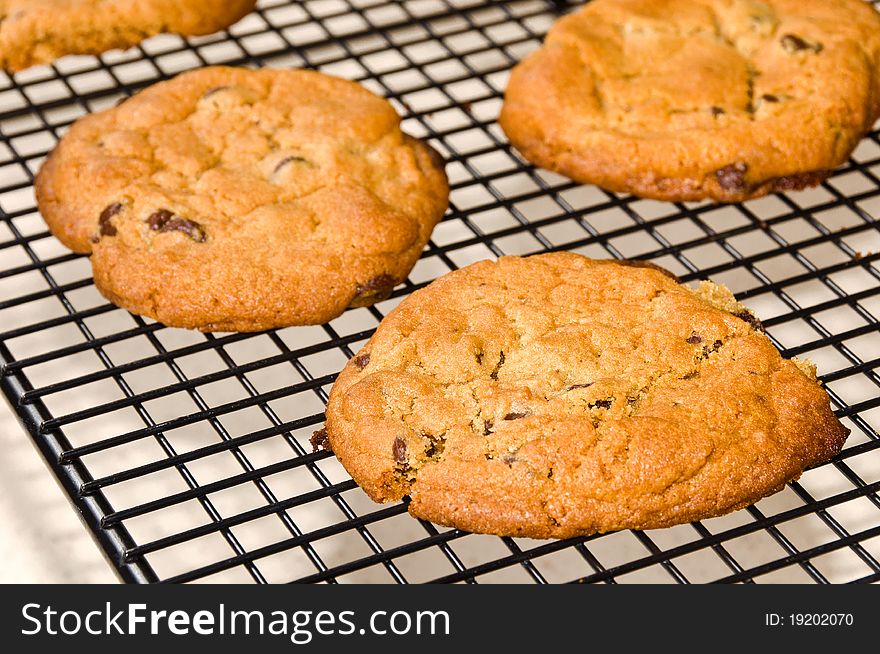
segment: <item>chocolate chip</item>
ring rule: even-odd
[[[272,174],[275,175],[282,169],[289,164],[294,162],[303,163],[309,163],[307,159],[297,156],[287,156],[277,163],[274,169]]]
[[[195,241],[200,243],[205,242],[207,237],[203,227],[198,223],[191,220],[178,217],[174,217],[167,223],[162,231],[181,231]]]
[[[597,400],[588,404],[589,408],[600,408],[609,409],[613,403],[613,399],[604,399],[600,400]]]
[[[219,92],[226,90],[231,87],[224,85],[220,86],[214,87],[206,91],[202,96],[203,99],[207,98]]]
[[[493,433],[493,429],[494,425],[493,421],[487,419],[484,423],[483,435],[487,436]]]
[[[313,453],[322,450],[331,451],[327,432],[325,428],[315,431],[309,439],[312,446]]]
[[[118,233],[116,227],[112,224],[111,219],[123,210],[123,205],[117,202],[109,205],[102,211],[99,217],[99,232],[100,236],[114,236]]]
[[[703,340],[702,336],[695,332],[691,332],[693,333],[686,339],[688,344],[700,344]]]
[[[445,169],[446,162],[444,157],[433,147],[427,143],[423,141],[423,145],[425,145],[432,163],[441,171]]]
[[[421,437],[428,439],[429,443],[425,450],[425,457],[433,459],[438,459],[443,454],[445,447],[445,438],[423,433]]]
[[[630,267],[652,269],[660,272],[671,279],[677,282],[681,282],[678,276],[665,268],[649,261],[630,259],[616,260],[618,264]]]
[[[356,286],[355,297],[349,306],[356,307],[367,306],[374,303],[388,298],[397,282],[393,276],[386,274],[382,274],[372,278],[365,283]]]
[[[401,437],[396,437],[392,446],[392,451],[394,458],[398,463],[402,464],[406,463],[406,454],[407,448],[406,443]]]
[[[578,389],[588,388],[594,384],[590,382],[588,383],[583,383],[575,384],[571,385],[566,388],[566,391],[570,391]]]
[[[702,349],[702,358],[707,358],[711,354],[716,352],[722,347],[723,343],[721,340],[715,340],[711,346],[705,344]]]
[[[817,54],[823,50],[823,45],[820,43],[816,43],[810,42],[796,35],[790,34],[786,34],[781,38],[780,42],[784,50],[789,53],[794,53],[809,50]]]
[[[359,370],[363,370],[370,362],[370,357],[369,353],[365,353],[357,356],[353,359],[355,365]]]
[[[522,412],[509,412],[502,418],[506,421],[521,419],[531,415],[531,411],[526,411]]]
[[[761,97],[762,100],[769,103],[778,103],[780,100],[778,96],[771,94],[763,94]]]
[[[497,381],[499,372],[501,368],[505,362],[505,354],[501,350],[499,360],[494,369],[490,374],[490,378]]]
[[[195,241],[200,243],[205,242],[207,237],[204,228],[197,222],[177,216],[167,209],[159,209],[148,217],[147,222],[150,229],[162,233],[177,231],[182,232]]]
[[[799,191],[811,187],[816,186],[829,177],[832,171],[814,171],[788,176],[779,177],[773,180],[773,190],[778,192],[795,191]]]
[[[426,140],[417,139],[405,133],[404,137],[407,142],[417,148],[420,146],[425,148],[433,166],[441,171],[445,169],[446,162],[444,157],[432,146]]]
[[[761,321],[749,311],[745,310],[732,314],[736,317],[749,324],[752,329],[764,333],[765,329]]]
[[[745,174],[748,169],[748,165],[742,162],[738,162],[717,170],[715,174],[719,184],[723,189],[731,191],[741,191],[746,188],[745,179]]]
[[[157,231],[162,229],[162,227],[173,217],[174,213],[166,209],[159,209],[148,217],[147,222],[151,230]]]
[[[720,107],[716,106],[712,106],[710,109],[711,114],[716,117],[722,115],[726,113],[724,109]]]

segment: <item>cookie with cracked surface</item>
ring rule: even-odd
[[[116,107],[76,121],[41,168],[35,184],[38,206],[53,233],[75,252],[90,253],[97,288],[115,304],[168,325],[214,331],[254,331],[290,325],[319,324],[340,315],[348,306],[364,306],[383,299],[407,276],[448,204],[448,186],[441,158],[430,147],[402,132],[393,106],[356,83],[305,70],[250,70],[211,66],[151,86]]]
[[[12,72],[21,70],[33,65],[49,63],[67,54],[98,54],[114,48],[127,48],[160,33],[171,32],[187,36],[209,34],[228,27],[254,9],[255,0],[120,0],[0,0],[0,68]]]
[[[415,516],[470,531],[537,538],[568,537],[628,528],[657,528],[718,515],[748,505],[798,477],[804,469],[839,452],[849,431],[837,421],[811,364],[783,359],[763,332],[760,322],[723,287],[705,281],[694,291],[659,270],[559,253],[481,262],[446,275],[405,300],[383,320],[375,334],[339,376],[331,392],[326,413],[326,442],[359,485],[377,502],[411,496],[410,511]]]
[[[846,159],[880,115],[880,14],[864,0],[594,0],[581,10],[559,20],[549,31],[543,46],[513,68],[499,122],[513,144],[529,161],[583,183],[660,200],[739,202],[772,192],[798,190],[818,184]]]

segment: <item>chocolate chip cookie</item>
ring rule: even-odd
[[[762,324],[724,287],[703,281],[696,290],[682,285],[661,269],[588,259],[568,252],[481,262],[451,273],[409,296],[383,320],[375,334],[342,371],[330,394],[325,430],[315,436],[315,447],[330,447],[357,483],[377,502],[411,496],[410,512],[417,517],[475,532],[541,538],[574,536],[627,528],[658,528],[718,515],[748,505],[798,477],[804,469],[839,452],[849,431],[837,421],[809,363],[783,359],[763,332]]]
[[[529,161],[584,183],[659,200],[740,202],[772,192],[799,190],[819,183],[844,161],[880,115],[880,16],[870,3],[859,0],[594,0],[581,10],[558,21],[549,31],[544,46],[513,68],[499,122],[513,144]]]
[[[9,71],[18,71],[33,65],[49,63],[67,54],[98,54],[111,49],[130,47],[149,37],[165,32],[192,35],[210,34],[229,26],[253,10],[256,0],[106,0],[0,0],[0,68]]]
[[[252,70],[209,66],[151,86],[116,107],[78,120],[43,164],[35,183],[38,206],[53,233],[75,252],[90,253],[96,286],[111,302],[169,325],[212,331],[251,331],[291,325],[322,323],[339,315],[348,306],[364,306],[387,297],[409,272],[447,206],[448,188],[441,157],[428,146],[402,132],[393,106],[356,83],[305,70]]]

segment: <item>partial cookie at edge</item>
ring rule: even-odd
[[[739,202],[775,191],[799,190],[819,183],[844,161],[880,115],[880,15],[867,3],[857,0],[830,3],[819,0],[770,0],[765,4],[741,0],[677,0],[673,3],[650,0],[595,0],[579,11],[559,20],[551,29],[542,47],[513,69],[499,121],[513,144],[533,163],[583,182],[659,200]]]

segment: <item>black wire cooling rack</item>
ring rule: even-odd
[[[129,50],[96,57],[73,57],[0,79],[0,381],[10,402],[104,552],[125,581],[525,582],[867,582],[880,580],[880,267],[880,138],[869,134],[846,165],[818,189],[729,206],[651,202],[583,186],[528,165],[509,146],[495,122],[510,67],[535,47],[567,3],[539,0],[500,2],[461,0],[321,0],[287,2],[269,0],[228,32],[203,38],[157,37]],[[565,541],[536,541],[473,535],[412,519],[402,503],[380,506],[370,502],[328,452],[312,453],[307,439],[323,422],[323,406],[336,373],[400,298],[447,271],[487,257],[566,248],[596,257],[652,259],[691,281],[709,276],[730,286],[761,317],[784,356],[807,356],[817,363],[835,410],[853,432],[842,454],[756,505],[725,517],[653,532],[624,532]],[[167,328],[109,305],[94,289],[87,258],[69,253],[49,234],[35,207],[31,182],[40,162],[73,120],[182,70],[212,63],[254,66],[303,66],[358,80],[395,103],[410,134],[426,138],[448,158],[452,205],[404,287],[376,307],[352,310],[328,325],[255,334],[204,334]]]

